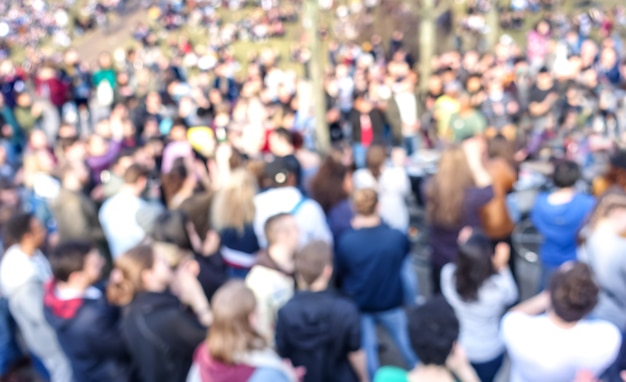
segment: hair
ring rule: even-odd
[[[577,322],[593,310],[598,302],[599,288],[593,278],[592,272],[587,264],[576,262],[568,269],[559,269],[552,277],[549,285],[549,289],[553,312],[561,319],[570,323]]]
[[[107,297],[110,303],[119,306],[124,306],[130,303],[138,292],[141,292],[144,288],[142,280],[142,272],[153,267],[155,260],[155,254],[151,246],[142,245],[134,248],[121,255],[115,260],[110,282],[107,288]]]
[[[31,233],[32,228],[31,226],[33,219],[35,219],[34,215],[27,213],[18,213],[20,214],[13,215],[6,223],[4,231],[4,238],[3,238],[5,249],[12,245],[20,243],[24,238],[27,234]]]
[[[578,164],[572,161],[565,160],[557,163],[555,166],[553,174],[553,179],[554,185],[558,188],[566,188],[573,187],[580,178],[582,173]]]
[[[313,241],[297,251],[294,257],[294,267],[296,276],[299,277],[309,286],[315,282],[322,274],[326,266],[332,265],[332,249],[328,243],[321,241]]]
[[[387,153],[385,147],[381,145],[375,144],[369,147],[366,153],[366,167],[377,180],[382,172],[382,168],[387,158]]]
[[[273,243],[277,240],[278,233],[282,228],[282,223],[286,218],[293,217],[293,215],[289,213],[280,213],[270,217],[264,224],[264,232],[269,245]]]
[[[426,209],[427,217],[431,224],[447,227],[454,227],[458,225],[466,190],[475,185],[474,179],[464,152],[459,146],[455,146],[443,151],[439,164],[438,171],[429,182],[426,189],[427,205]]]
[[[354,212],[359,215],[368,216],[374,215],[376,213],[376,209],[378,205],[378,195],[376,190],[369,188],[365,188],[356,190],[353,194],[353,202]]]
[[[147,178],[149,174],[149,170],[145,167],[139,164],[133,163],[125,172],[123,178],[125,184],[133,185],[137,184],[138,181],[143,178]]]
[[[344,181],[346,177],[350,175],[350,170],[330,155],[323,162],[315,175],[310,182],[310,189],[311,197],[320,204],[326,214],[336,205],[340,202],[348,198],[348,193],[344,188]]]
[[[213,316],[213,322],[208,332],[206,343],[211,357],[220,362],[228,364],[233,364],[238,362],[237,356],[252,350],[259,350],[267,347],[267,341],[251,326],[250,317],[256,308],[256,302],[254,294],[248,289],[243,281],[234,280],[228,282],[218,289],[212,299],[211,304]]]
[[[258,189],[257,181],[252,174],[243,168],[240,168],[233,171],[227,183],[219,190],[216,193],[212,203],[211,214],[211,220],[213,228],[219,231],[226,228],[235,228],[241,233],[243,233],[244,227],[254,221],[256,210],[254,202],[254,197]]]
[[[71,274],[75,272],[79,272],[84,269],[85,259],[90,252],[92,251],[93,247],[90,243],[82,241],[70,241],[60,244],[51,251],[48,258],[53,275],[56,281],[67,282]]]
[[[442,296],[435,297],[418,307],[410,309],[407,314],[409,339],[412,347],[417,356],[424,365],[434,365],[443,366],[448,358],[459,335],[460,325],[453,309]]]
[[[487,153],[489,158],[501,158],[506,160],[510,165],[516,166],[516,162],[514,158],[514,145],[507,140],[505,136],[501,134],[497,134],[492,138],[488,140],[487,145]]]
[[[180,191],[184,184],[188,176],[188,170],[185,164],[185,159],[181,157],[175,159],[169,172],[161,176],[162,181],[162,185],[165,201],[169,205],[174,196]]]
[[[166,260],[171,268],[176,268],[181,263],[183,259],[191,255],[191,252],[185,250],[174,244],[170,243],[157,241],[152,243],[152,245],[154,252]]]
[[[187,230],[187,226],[190,221],[186,214],[182,211],[178,210],[168,210],[163,212],[157,217],[150,235],[153,240],[157,242],[161,242],[173,244],[182,249],[191,250],[192,248],[191,242]]]
[[[617,166],[611,165],[605,177],[609,185],[619,186],[621,189],[626,190],[626,169]]]
[[[470,302],[478,301],[478,291],[485,281],[495,274],[495,270],[492,261],[493,249],[491,242],[487,236],[480,232],[474,232],[465,243],[462,243],[459,247],[456,263],[455,281],[456,285],[456,290],[463,301]]]
[[[282,139],[291,145],[293,145],[293,136],[291,132],[285,128],[283,127],[277,127],[272,131],[272,135],[274,135]]]

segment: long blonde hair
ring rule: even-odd
[[[466,158],[464,151],[459,147],[455,146],[447,149],[443,152],[440,160],[437,174],[431,179],[426,190],[427,202],[427,217],[431,224],[452,228],[459,224],[466,190],[475,185],[474,179]]]
[[[130,303],[134,298],[137,293],[143,290],[142,271],[152,268],[155,260],[155,254],[153,248],[146,245],[133,248],[120,256],[115,261],[114,268],[111,274],[110,281],[107,290],[107,297],[110,303],[119,306],[124,306]]]
[[[224,187],[217,191],[213,200],[211,211],[211,216],[212,226],[215,230],[219,231],[226,228],[235,228],[242,232],[245,225],[253,222],[256,210],[254,203],[254,197],[258,188],[256,180],[247,170],[240,168],[233,171],[227,183]]]
[[[213,317],[213,322],[209,330],[207,340],[207,347],[212,358],[223,363],[233,364],[238,362],[238,358],[247,352],[254,350],[261,350],[268,346],[266,341],[252,326],[250,318],[256,308],[256,300],[252,291],[241,280],[234,280],[226,283],[214,295],[211,302]]]

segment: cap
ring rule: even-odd
[[[282,185],[286,183],[288,178],[288,175],[293,174],[295,169],[293,167],[285,157],[274,158],[271,162],[266,163],[264,170],[264,176],[268,179],[272,181],[276,185]]]

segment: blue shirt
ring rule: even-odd
[[[531,216],[532,221],[544,240],[540,248],[540,255],[544,265],[551,267],[557,267],[566,262],[576,259],[577,249],[577,234],[584,222],[586,218],[593,208],[595,203],[595,199],[589,195],[577,193],[573,196],[572,200],[567,203],[555,205],[548,202],[549,193],[543,193],[538,196],[532,211]]]

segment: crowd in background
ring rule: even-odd
[[[425,94],[418,94],[418,65],[403,33],[395,30],[388,42],[376,34],[364,42],[327,39],[329,64],[324,73],[326,117],[333,148],[323,155],[318,151],[310,84],[293,70],[284,70],[277,50],[264,49],[240,63],[230,45],[241,38],[257,41],[284,34],[284,23],[295,21],[299,9],[272,1],[260,1],[255,16],[235,24],[221,24],[214,1],[160,3],[148,12],[173,30],[191,22],[208,28],[208,44],[194,45],[188,38],[166,39],[172,58],[162,53],[159,34],[143,23],[132,34],[141,47],[101,53],[93,67],[72,48],[59,57],[45,57],[35,49],[28,52],[28,67],[4,57],[0,63],[0,214],[4,251],[0,261],[0,378],[19,381],[19,367],[26,359],[41,378],[55,382],[120,381],[254,381],[376,381],[495,381],[507,357],[511,364],[510,381],[620,381],[626,364],[621,338],[626,327],[626,152],[621,149],[626,130],[626,63],[618,23],[597,17],[584,22],[558,22],[559,14],[540,20],[529,33],[525,49],[504,35],[490,54],[471,49],[436,56]],[[520,302],[520,275],[512,236],[517,223],[526,216],[543,238],[539,250],[540,278],[536,296]],[[522,212],[515,194],[529,161],[549,165],[530,210]],[[398,350],[403,368],[381,366],[378,325],[383,327]],[[431,290],[420,292],[412,260],[415,250],[428,251]],[[407,169],[424,154],[437,152],[437,171],[426,179],[413,176]],[[425,211],[428,249],[415,249],[414,207]],[[307,69],[310,53],[295,41],[291,57]],[[7,3],[11,29],[27,3]],[[27,5],[41,10],[44,29],[51,11],[33,2]],[[226,5],[235,10],[242,5],[233,0]],[[12,32],[9,38],[34,38]]]

